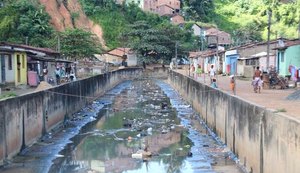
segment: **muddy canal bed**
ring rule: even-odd
[[[209,173],[216,172],[221,173],[243,173],[237,164],[238,160],[211,132],[199,118],[195,112],[169,85],[162,81],[146,80],[135,80],[122,83],[88,106],[81,111],[73,115],[71,119],[66,121],[62,130],[54,134],[50,133],[42,138],[38,143],[24,150],[10,163],[1,171],[6,172],[36,172],[83,173],[87,172],[92,173],[141,173],[145,172],[164,173],[173,173],[177,172],[188,173],[198,172]]]

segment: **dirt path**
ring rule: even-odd
[[[295,101],[289,100],[286,99],[286,97],[297,90],[298,89],[291,88],[293,89],[277,90],[269,90],[263,89],[260,94],[258,93],[254,93],[253,89],[251,85],[251,81],[247,80],[241,80],[237,79],[236,82],[236,96],[248,101],[265,107],[272,110],[281,112],[287,115],[297,119],[300,120],[300,100]],[[233,93],[230,89],[230,85],[229,84],[230,80],[228,76],[217,76],[217,84],[219,88],[220,89],[233,95]],[[207,75],[202,74],[202,76],[196,80],[198,81],[205,84],[209,85],[209,76]],[[179,72],[188,76],[189,74],[187,70],[176,70]]]

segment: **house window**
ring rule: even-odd
[[[214,62],[214,57],[209,57],[208,60],[208,64],[213,64]]]
[[[258,65],[258,60],[256,59],[246,59],[246,65],[249,65],[254,66]]]
[[[11,55],[6,55],[6,56],[8,60],[8,70],[12,70],[12,59]]]

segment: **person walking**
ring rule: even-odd
[[[263,82],[261,79],[262,75],[262,73],[259,68],[260,67],[257,67],[254,73],[253,78],[252,84],[254,88],[254,92],[257,93],[257,92],[260,93]]]

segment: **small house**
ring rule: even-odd
[[[238,75],[242,75],[246,77],[252,77],[256,68],[256,67],[260,67],[260,70],[264,72],[268,71],[267,70],[267,52],[261,52],[256,54],[255,54],[248,57],[242,57],[238,58],[237,68],[238,74]],[[269,66],[275,67],[275,63],[276,59],[274,54],[272,53],[270,54],[269,55]]]
[[[237,61],[239,57],[238,51],[235,48],[234,50],[230,50],[225,52],[225,56],[223,66],[223,73],[226,74],[224,73],[231,75],[236,74],[237,70],[236,72],[237,66]]]
[[[1,64],[2,68],[1,73],[1,83],[14,83],[17,87],[17,85],[26,84],[32,80],[28,79],[29,75],[35,75],[35,77],[30,77],[30,79],[36,79],[35,83],[42,79],[44,74],[43,70],[47,68],[47,71],[51,72],[50,64],[55,61],[55,59],[59,57],[59,53],[53,50],[46,48],[42,48],[34,47],[26,45],[9,43],[5,42],[1,42],[0,45]],[[53,71],[54,73],[55,65],[54,67]]]
[[[240,46],[234,47],[226,51],[223,66],[223,73],[230,74],[244,75],[244,66],[246,65],[246,61],[254,66],[254,61],[258,61],[255,65],[257,65],[261,66],[263,71],[267,71],[266,58],[266,53],[262,52],[267,52],[267,48],[268,42],[253,42],[255,43],[251,43]],[[272,40],[269,42],[270,46],[270,50],[269,54],[274,56],[277,52],[273,49],[278,46],[278,40]],[[269,62],[272,63],[272,56],[269,60]],[[261,56],[259,57],[254,57],[256,56]],[[269,66],[271,65],[270,63]]]
[[[215,28],[210,28],[206,30],[205,31],[205,36],[207,43],[209,47],[214,47],[221,46],[227,48],[232,44],[231,37],[231,35],[230,34],[223,31],[221,31]]]
[[[25,50],[15,49],[17,48],[6,46],[2,46],[1,44],[0,48],[0,52],[1,60],[0,64],[1,66],[1,70],[0,74],[1,78],[0,82],[3,83],[13,83],[16,85],[15,86],[23,84],[27,85],[27,55]]]
[[[162,16],[167,15],[171,15],[175,13],[175,9],[172,7],[166,4],[165,4],[158,6],[156,11],[158,14],[158,15]]]
[[[116,48],[112,50],[111,50],[106,53],[105,53],[100,56],[95,56],[101,61],[106,62],[117,66],[122,64],[122,62],[124,59],[127,64],[127,66],[136,66],[137,64],[137,56],[135,52],[132,49],[128,48]]]
[[[300,40],[298,39],[294,40],[286,41],[283,42],[275,48],[273,49],[276,50],[277,50],[277,69],[279,73],[279,75],[284,76],[290,76],[291,74],[292,79],[299,78],[300,62]]]
[[[177,25],[183,24],[185,22],[183,16],[182,16],[178,14],[175,14],[171,16],[170,20],[172,24]]]
[[[225,53],[225,51],[223,50],[209,50],[205,53],[201,55],[202,59],[204,59],[204,63],[203,68],[205,73],[207,73],[209,72],[212,65],[213,65],[216,72],[222,72],[223,66],[223,61]]]

